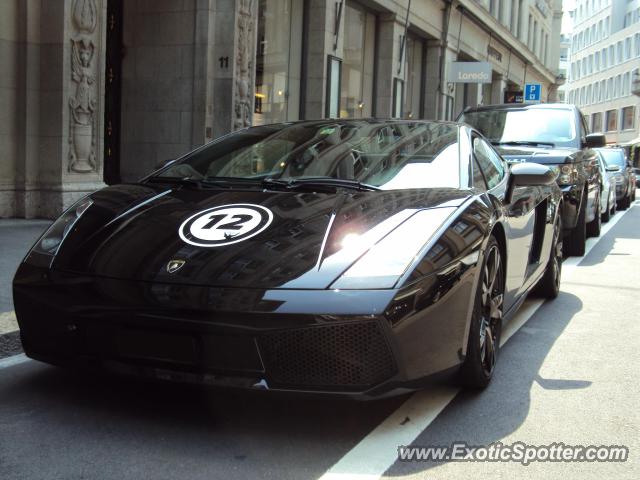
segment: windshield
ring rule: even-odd
[[[444,187],[458,188],[460,184],[460,168],[457,125],[425,122],[377,122],[361,121],[281,124],[250,128],[227,136],[200,149],[162,170],[156,177],[168,177],[202,181],[231,180],[264,182],[267,178],[285,181],[302,181],[306,179],[349,180],[385,189],[398,189]]]
[[[612,166],[616,165],[624,169],[626,166],[624,152],[620,150],[606,149],[602,149],[598,151],[602,154],[605,161],[608,166]]]
[[[460,120],[476,128],[494,144],[523,143],[545,143],[551,146],[574,146],[576,142],[575,114],[569,109],[524,108],[515,110],[511,109],[483,110],[464,113]]]

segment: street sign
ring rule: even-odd
[[[457,83],[492,83],[492,64],[489,62],[452,62],[449,64],[448,75],[448,82]]]
[[[524,91],[521,90],[517,91],[505,91],[504,94],[504,103],[523,103],[523,92]]]
[[[540,102],[541,98],[541,84],[527,83],[525,84],[524,97],[525,102]]]

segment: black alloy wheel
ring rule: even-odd
[[[607,203],[605,211],[601,214],[601,222],[606,223],[610,220],[612,208],[610,204],[610,194],[607,199]]]
[[[586,249],[586,211],[587,197],[586,192],[583,194],[577,221],[575,226],[571,231],[566,240],[566,249],[568,255],[577,256],[584,256]]]
[[[595,213],[593,220],[587,224],[587,235],[590,237],[599,237],[601,230],[601,225],[602,219],[601,221],[600,206],[600,192],[598,192],[597,195],[594,207]]]
[[[477,289],[473,315],[469,335],[465,361],[461,369],[461,381],[464,386],[475,388],[485,388],[491,380],[496,365],[502,326],[504,291],[504,264],[498,243],[495,238],[491,235],[486,249]]]
[[[560,289],[562,267],[563,253],[562,223],[560,215],[557,215],[554,227],[551,251],[549,259],[544,273],[535,288],[536,293],[545,298],[549,299],[553,299],[558,296]]]

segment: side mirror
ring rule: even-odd
[[[584,144],[585,148],[598,148],[606,146],[606,136],[601,133],[594,133],[586,136]]]
[[[607,166],[606,169],[607,172],[618,172],[620,171],[620,167],[617,165],[609,165],[611,166]]]
[[[556,173],[548,167],[542,164],[525,162],[527,163],[515,163],[510,165],[510,180],[505,199],[509,204],[512,200],[512,194],[517,187],[524,186],[538,186],[551,185],[556,183]]]
[[[513,188],[520,186],[541,186],[554,184],[556,181],[556,175],[553,170],[546,166],[541,164],[531,162],[511,164],[511,180]]]

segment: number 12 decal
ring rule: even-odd
[[[188,244],[204,247],[217,247],[241,242],[257,235],[265,230],[273,220],[273,213],[267,208],[259,205],[249,204],[236,204],[216,207],[201,211],[193,215],[183,222],[179,229],[179,237]]]

